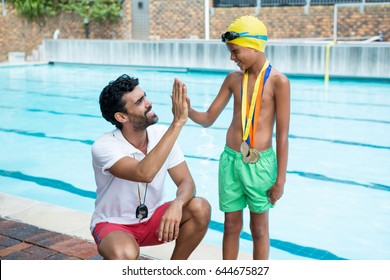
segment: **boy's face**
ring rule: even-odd
[[[260,52],[253,49],[240,46],[235,44],[230,43],[226,43],[227,47],[230,53],[230,59],[235,62],[240,69],[244,71],[248,69],[256,60],[255,55]]]

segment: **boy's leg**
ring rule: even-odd
[[[256,213],[250,212],[250,226],[253,242],[253,260],[267,260],[269,257],[269,248],[270,244],[269,235],[269,210],[263,213]]]
[[[223,240],[223,260],[236,260],[238,256],[239,248],[239,237],[241,232],[243,221],[243,216],[242,218],[243,210],[232,212],[226,212],[225,215],[224,229]]]
[[[122,231],[113,231],[106,235],[102,240],[98,248],[99,253],[103,256],[104,259],[111,260],[136,260],[139,255],[139,247],[137,242],[134,237],[130,234]]]
[[[181,260],[188,259],[191,254],[199,244],[205,235],[207,231],[211,216],[211,207],[207,200],[199,197],[195,197],[183,208],[182,221],[180,226],[179,235],[176,240],[176,244],[173,253],[171,257],[172,260]]]

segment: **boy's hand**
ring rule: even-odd
[[[276,183],[268,190],[267,194],[269,202],[273,205],[282,197],[284,190],[284,186]]]
[[[186,122],[188,118],[188,106],[187,102],[186,85],[179,80],[180,79],[175,78],[174,81],[171,98],[172,98],[172,112],[174,116],[174,118],[173,122],[175,122],[179,124],[180,125],[184,125]]]

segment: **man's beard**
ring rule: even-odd
[[[155,114],[149,118],[146,116],[147,114],[151,109],[150,107],[145,113],[144,116],[140,116],[128,115],[130,116],[130,120],[133,125],[134,130],[136,131],[140,131],[144,130],[151,125],[152,125],[158,122],[158,116]]]

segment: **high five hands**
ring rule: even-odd
[[[174,118],[173,122],[176,122],[177,124],[184,125],[186,122],[188,118],[187,92],[186,85],[178,79],[176,78],[175,77],[173,85],[171,98],[172,100],[172,111]]]

